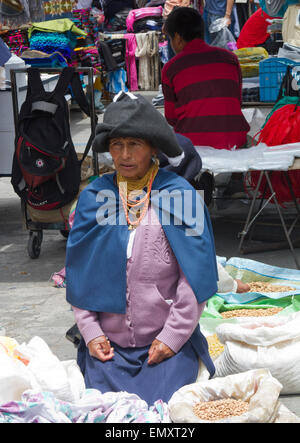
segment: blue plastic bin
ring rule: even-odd
[[[265,102],[276,102],[282,80],[286,72],[288,64],[294,68],[299,68],[292,70],[292,74],[297,82],[298,85],[300,85],[300,63],[286,58],[273,58],[269,58],[260,62],[259,65],[260,93],[260,101]]]

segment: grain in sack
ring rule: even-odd
[[[279,396],[281,392],[282,386],[270,373],[267,369],[261,369],[257,370],[252,370],[224,377],[218,377],[184,386],[174,393],[168,403],[169,414],[172,422],[177,423],[273,423],[290,422],[300,423],[300,419],[280,403]]]
[[[246,370],[264,368],[269,369],[271,373],[282,385],[282,394],[300,394],[300,311],[288,315],[278,316],[244,318],[240,317],[238,322],[232,323],[225,322],[217,326],[216,331],[218,337],[220,341],[224,346],[224,350],[222,354],[214,360],[216,371],[215,376],[221,377],[246,371]]]

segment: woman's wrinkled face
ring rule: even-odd
[[[130,137],[123,138],[123,137],[109,139],[109,151],[112,157],[116,169],[123,177],[136,180],[142,178],[147,172],[151,164],[152,156],[156,153],[156,149],[151,146],[148,142],[142,139]]]

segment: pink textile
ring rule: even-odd
[[[128,34],[124,34],[124,38],[128,39],[127,40],[126,45],[126,65],[129,83],[129,90],[134,91],[138,90],[138,80],[136,64],[135,54],[137,46],[136,38],[135,34],[131,33],[126,33]]]
[[[63,267],[60,271],[53,274],[52,277],[51,277],[55,284],[55,287],[59,288],[63,288],[66,287],[66,274],[65,267]],[[73,209],[69,216],[69,220],[68,220],[70,228],[71,229],[73,225],[74,221],[75,213],[75,209]]]
[[[154,17],[162,16],[163,10],[162,6],[157,6],[159,7],[148,7],[136,9],[129,11],[126,21],[127,31],[129,32],[133,32],[133,25],[136,20],[138,20],[142,19],[146,17],[151,17],[156,16]]]

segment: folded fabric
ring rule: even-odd
[[[76,9],[72,11],[72,12],[74,19],[72,20],[75,25],[80,29],[86,32],[88,36],[93,37],[91,38],[96,39],[99,31],[99,25],[98,25],[96,17],[94,17],[91,13],[91,8],[86,8],[88,9]]]
[[[36,31],[32,33],[30,40],[30,49],[44,52],[50,54],[57,51],[61,52],[62,55],[69,58],[72,52],[76,45],[77,41],[76,35],[68,31],[64,33],[52,32],[44,32]]]
[[[28,38],[30,39],[32,34],[34,31],[49,32],[64,33],[70,31],[76,35],[87,36],[86,32],[80,29],[69,19],[59,19],[55,20],[50,20],[36,23],[32,23],[32,26],[28,30]]]
[[[107,86],[106,84],[107,90],[111,93],[116,94],[122,91],[128,92],[128,89],[126,85],[127,81],[127,77],[126,72],[123,68],[120,68],[120,69],[113,71],[107,73]]]
[[[89,47],[75,48],[75,52],[77,61],[81,63],[81,66],[93,67],[99,70],[103,67],[102,66],[98,50],[96,47]]]
[[[95,389],[86,389],[80,399],[74,402],[68,402],[60,400],[51,392],[42,391],[35,389],[24,391],[20,401],[13,401],[0,406],[0,423],[170,423],[167,403],[158,399],[154,404],[150,406],[136,395],[126,392],[111,392],[103,394]]]
[[[260,93],[260,89],[259,87],[255,87],[253,88],[243,88],[242,92],[242,96],[243,102],[253,102],[251,101],[259,102]]]
[[[158,17],[162,16],[163,10],[162,6],[158,6],[160,7],[152,7],[136,9],[131,10],[128,15],[126,20],[127,30],[128,32],[133,31],[133,25],[136,20],[138,20],[142,19],[146,17]]]
[[[151,31],[152,30],[160,31],[162,28],[163,23],[163,19],[160,17],[146,17],[146,18],[138,20],[133,24],[133,28],[135,33]]]
[[[63,55],[60,52],[56,51],[50,54],[45,53],[40,51],[32,50],[26,50],[21,54],[21,58],[25,61],[26,64],[30,64],[31,66],[40,67],[67,67],[68,65],[67,61]]]

